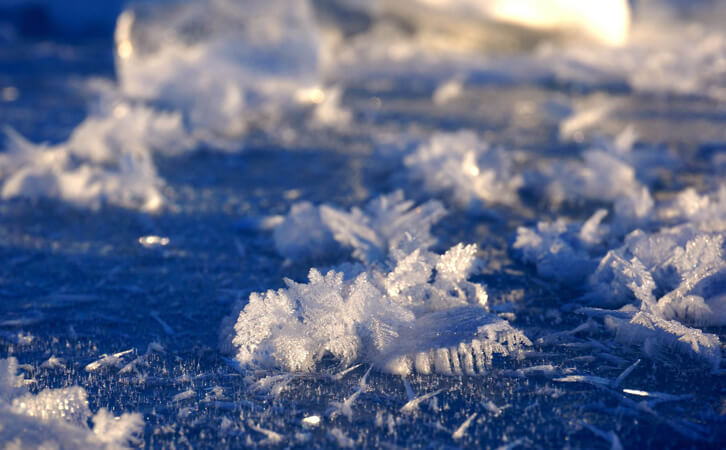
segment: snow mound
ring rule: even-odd
[[[316,207],[308,202],[295,203],[286,217],[274,230],[275,245],[280,254],[293,260],[314,260],[339,253],[341,247],[353,249],[352,256],[364,263],[369,264],[383,262],[388,258],[399,261],[416,249],[428,249],[437,242],[430,232],[431,226],[447,213],[439,201],[429,201],[416,207],[413,201],[406,200],[400,190],[390,194],[380,196],[372,200],[362,209],[354,208],[348,213],[326,204]]]
[[[56,389],[46,389],[35,395],[27,392],[24,377],[17,375],[18,364],[15,358],[0,360],[0,425],[0,441],[17,448],[83,448],[116,449],[138,444],[138,437],[143,430],[143,419],[140,414],[125,414],[117,418],[103,408],[93,416],[89,409],[86,390],[79,387]],[[95,424],[91,430],[88,425],[89,418]]]
[[[289,371],[312,371],[328,353],[345,366],[359,360],[373,361],[380,369],[394,373],[406,374],[415,369],[426,373],[432,370],[424,362],[430,354],[448,353],[449,369],[442,360],[433,366],[441,373],[469,373],[475,365],[466,365],[463,370],[457,355],[468,361],[488,361],[493,353],[511,354],[521,345],[529,342],[525,336],[486,310],[487,295],[483,287],[466,280],[474,269],[476,246],[459,244],[442,255],[418,249],[396,263],[391,271],[372,266],[353,277],[341,272],[331,271],[324,275],[314,269],[310,271],[308,283],[297,283],[286,279],[287,288],[250,296],[249,302],[240,313],[234,328],[233,344],[237,347],[236,360],[245,367],[279,368]],[[422,340],[419,332],[424,330],[431,339]]]

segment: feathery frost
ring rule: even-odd
[[[79,387],[56,389],[46,389],[35,395],[28,393],[22,375],[17,375],[18,364],[16,358],[0,359],[0,431],[0,442],[12,443],[13,448],[74,448],[107,449],[126,448],[130,445],[137,445],[139,435],[143,430],[144,423],[140,413],[125,414],[117,418],[105,409],[101,409],[94,415],[90,412],[86,391]],[[87,423],[89,419],[94,423],[90,429]]]
[[[340,253],[342,249],[352,249],[352,256],[364,263],[369,264],[383,262],[387,259],[400,260],[416,249],[426,250],[436,243],[436,239],[430,234],[430,227],[447,213],[439,201],[429,201],[416,207],[413,201],[405,200],[401,190],[390,194],[380,196],[372,200],[362,209],[354,208],[348,213],[326,204],[316,207],[308,202],[301,202],[293,205],[289,213],[280,224],[275,227],[274,234],[276,248],[281,255],[294,260],[313,260]]]
[[[496,316],[488,313],[486,308],[487,294],[481,285],[467,281],[475,265],[476,246],[459,244],[442,255],[419,249],[400,259],[390,271],[377,266],[360,267],[358,275],[332,271],[324,275],[314,269],[310,271],[308,283],[297,283],[286,279],[287,288],[252,295],[237,320],[233,342],[237,349],[237,360],[246,367],[275,367],[290,371],[312,371],[327,354],[333,355],[343,366],[361,360],[372,362],[381,369],[392,373],[407,374],[414,370],[429,373],[433,365],[439,373],[472,373],[483,370],[493,354],[509,355],[530,342],[524,335]]]

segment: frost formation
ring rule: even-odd
[[[501,204],[510,205],[516,203],[518,199],[517,191],[523,184],[522,176],[514,171],[515,162],[512,157],[512,153],[499,148],[492,148],[487,142],[480,140],[472,131],[461,131],[457,133],[436,133],[425,143],[404,158],[404,164],[411,178],[420,181],[429,192],[450,194],[458,205],[474,209],[481,208],[485,204]]]
[[[236,358],[243,366],[277,368],[289,371],[312,371],[328,353],[345,366],[361,359],[372,361],[380,368],[392,373],[409,374],[414,368],[421,373],[430,373],[433,365],[439,373],[473,373],[484,370],[493,354],[509,355],[529,340],[503,320],[486,312],[487,294],[481,285],[466,280],[474,267],[476,247],[459,244],[442,255],[418,249],[402,259],[390,271],[369,268],[351,278],[344,273],[332,270],[324,275],[314,269],[310,271],[308,283],[297,283],[286,279],[287,288],[251,295],[248,303],[238,317],[233,343],[237,346]],[[421,339],[423,332],[432,339]]]
[[[407,374],[415,370],[421,373],[470,374],[483,372],[494,354],[508,355],[529,344],[528,338],[505,321],[487,311],[487,293],[481,285],[467,280],[476,269],[476,246],[459,244],[441,255],[428,250],[435,242],[430,233],[430,225],[446,213],[440,203],[432,201],[416,207],[399,191],[373,199],[363,210],[355,208],[348,213],[326,205],[316,208],[308,203],[297,204],[275,231],[276,244],[281,253],[291,256],[311,256],[310,249],[335,242],[353,248],[353,256],[363,263],[324,273],[311,268],[307,284],[285,279],[286,288],[251,295],[248,303],[239,314],[233,330],[237,361],[245,367],[280,368],[287,371],[314,371],[328,354],[345,366],[360,360],[366,360],[391,373]],[[308,240],[298,241],[298,236],[305,236]]]
[[[342,211],[332,206],[325,204],[316,207],[308,202],[302,202],[292,205],[290,212],[274,230],[275,245],[280,254],[293,260],[318,259],[339,253],[341,248],[352,249],[352,256],[363,263],[370,264],[391,258],[398,261],[417,249],[428,249],[437,242],[430,232],[430,227],[444,216],[446,212],[441,203],[436,201],[429,201],[416,207],[413,201],[405,199],[402,190],[389,194],[380,196],[372,200],[362,209],[354,208],[349,212]]]
[[[0,441],[13,448],[71,448],[112,449],[127,448],[138,443],[138,436],[143,431],[144,423],[140,413],[126,414],[116,417],[102,407],[94,416],[89,409],[86,390],[79,387],[56,389],[45,389],[35,395],[28,392],[25,386],[28,380],[17,374],[18,361],[13,357],[0,360]],[[94,427],[89,427],[88,422],[90,418]]]

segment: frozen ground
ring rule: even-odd
[[[726,445],[726,374],[722,360],[726,326],[726,275],[723,242],[726,225],[726,163],[726,37],[708,26],[669,25],[691,40],[676,41],[643,26],[624,47],[608,48],[587,41],[537,36],[535,47],[506,51],[452,32],[410,35],[369,10],[348,15],[337,10],[319,24],[305,7],[286,8],[284,2],[251,2],[261,9],[252,15],[274,33],[258,37],[247,13],[222,0],[208,18],[198,12],[122,16],[115,44],[91,37],[64,43],[16,36],[10,24],[0,30],[0,123],[13,129],[0,157],[0,360],[0,443],[37,447],[37,433],[65,446],[144,445],[151,447],[276,446],[618,448],[720,448]],[[526,337],[467,375],[465,360],[485,332],[470,325],[497,320]],[[305,284],[312,267],[344,273],[344,287],[286,284],[284,277]],[[460,243],[477,245],[477,264],[464,255],[440,266],[438,256]],[[157,42],[158,31],[186,29],[190,17],[199,18],[188,37]],[[374,201],[395,191],[390,204],[409,199],[414,203],[391,212]],[[458,365],[439,351],[463,344]],[[35,399],[51,416],[32,417]],[[218,23],[209,39],[193,32]],[[252,293],[257,293],[258,309],[245,308]],[[364,273],[370,283],[347,286]],[[437,28],[423,18],[413,28]],[[136,412],[144,418],[143,431],[136,430]]]

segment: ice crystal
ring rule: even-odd
[[[233,342],[237,349],[237,359],[243,366],[262,367],[277,367],[290,371],[313,371],[326,354],[330,354],[345,366],[362,359],[374,362],[380,369],[405,375],[415,369],[428,373],[432,365],[441,373],[473,373],[483,370],[493,354],[510,354],[528,339],[504,321],[486,311],[487,294],[480,285],[466,281],[475,263],[475,247],[459,244],[441,256],[418,248],[401,259],[390,272],[373,265],[350,280],[341,272],[331,271],[324,275],[314,269],[310,271],[308,283],[297,283],[286,279],[287,288],[252,295],[237,320]]]
[[[721,344],[718,337],[713,334],[705,333],[698,329],[686,326],[677,321],[664,319],[655,314],[642,311],[635,314],[631,320],[625,320],[609,317],[605,323],[616,332],[617,340],[625,344],[638,346],[646,356],[659,360],[666,358],[669,350],[679,352],[686,355],[691,355],[702,360],[714,369],[718,369],[722,358]]]
[[[594,287],[588,298],[599,304],[613,306],[632,302],[657,314],[666,319],[676,319],[686,323],[722,325],[726,322],[726,298],[721,291],[726,280],[726,261],[723,256],[724,235],[699,232],[687,227],[678,227],[651,234],[636,231],[627,237],[625,247],[608,252],[591,278],[589,283]]]
[[[11,442],[19,448],[58,448],[93,448],[104,449],[125,448],[127,445],[137,443],[138,436],[143,429],[143,420],[140,414],[125,414],[117,418],[103,408],[93,416],[89,408],[86,391],[79,387],[74,387],[59,389],[46,389],[35,395],[29,393],[25,390],[23,377],[16,375],[17,361],[13,358],[0,360],[0,437],[0,441],[7,443]],[[94,425],[90,430],[87,423],[90,418]]]
[[[675,203],[675,208],[665,209],[672,220],[674,215],[694,222],[672,227],[664,227],[660,231],[649,233],[637,230],[628,235],[623,246],[607,253],[590,279],[591,290],[584,298],[595,304],[612,307],[628,304],[641,310],[629,320],[611,318],[608,323],[617,333],[618,339],[639,345],[647,356],[662,358],[666,348],[702,359],[717,369],[721,359],[720,339],[695,327],[706,325],[723,326],[726,322],[726,296],[723,289],[726,284],[726,261],[723,253],[724,233],[710,231],[721,228],[719,203],[713,203],[689,190],[681,194]],[[687,205],[684,199],[698,200]]]
[[[523,178],[513,170],[515,163],[512,153],[498,148],[493,148],[470,131],[463,131],[456,133],[437,133],[404,158],[404,163],[412,179],[421,181],[426,189],[433,193],[446,193],[451,195],[456,202],[465,207],[479,208],[482,202],[486,204],[494,204],[498,203],[510,205],[519,202],[518,189],[523,186]]]
[[[104,85],[96,88],[103,90],[97,109],[76,127],[67,141],[53,146],[32,144],[12,130],[7,130],[6,153],[0,156],[0,176],[2,198],[22,197],[33,198],[42,197],[57,198],[73,203],[94,208],[106,203],[124,207],[153,211],[161,207],[164,199],[161,190],[164,181],[158,176],[152,157],[153,153],[175,154],[188,150],[194,142],[184,129],[180,115],[172,113],[159,113],[147,107],[133,104],[120,100]]]
[[[599,210],[587,221],[583,224],[568,224],[563,218],[553,222],[539,222],[535,229],[523,227],[518,228],[513,248],[518,251],[521,258],[524,262],[535,265],[540,276],[560,282],[579,284],[596,268],[596,262],[590,254],[589,248],[600,243],[605,233],[600,223],[606,214],[606,210]]]
[[[363,209],[353,208],[349,213],[326,204],[316,207],[308,202],[303,202],[293,205],[290,212],[274,231],[275,243],[279,253],[293,260],[318,259],[340,251],[340,247],[353,249],[353,256],[364,263],[385,262],[387,258],[398,260],[409,254],[417,248],[427,249],[437,242],[430,233],[430,227],[447,213],[438,201],[430,201],[418,206],[412,201],[405,200],[402,191],[397,191],[391,194],[383,195],[372,200]]]
[[[117,51],[117,73],[121,90],[125,96],[157,102],[181,111],[195,136],[220,146],[235,145],[234,140],[245,133],[251,121],[273,118],[279,115],[280,108],[295,102],[296,92],[318,86],[318,30],[309,2],[265,1],[254,0],[240,4],[228,1],[208,1],[167,5],[138,5],[120,16],[115,35]],[[317,119],[327,121],[325,110],[320,110]],[[202,28],[206,33],[194,32]]]

